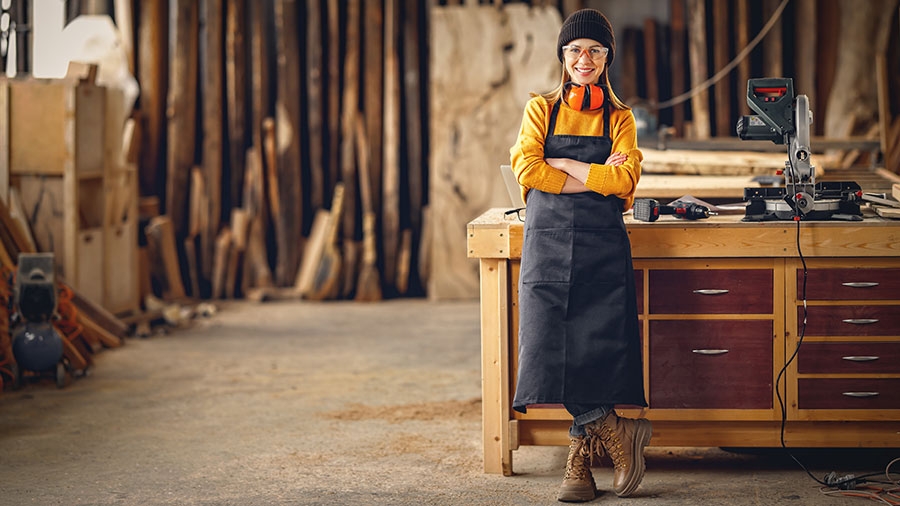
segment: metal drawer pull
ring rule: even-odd
[[[879,394],[879,392],[843,392],[842,395],[850,397],[860,398],[877,397]]]
[[[863,318],[861,319],[847,319],[841,320],[845,323],[851,324],[862,325],[878,323],[880,319],[867,319]]]
[[[841,359],[856,362],[865,362],[878,360],[880,356],[845,356]]]
[[[875,287],[880,284],[877,282],[846,282],[841,285],[854,288],[866,288]]]
[[[704,355],[719,355],[724,354],[730,351],[727,349],[693,349],[692,352],[693,353]]]
[[[696,294],[707,295],[720,295],[729,293],[729,290],[725,289],[697,289],[692,292]]]

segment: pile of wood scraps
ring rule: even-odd
[[[63,346],[63,361],[68,378],[84,375],[93,363],[93,356],[106,348],[115,348],[123,345],[129,329],[125,323],[57,277],[58,295],[57,317],[53,322],[54,327],[62,338]],[[19,222],[13,218],[7,205],[0,198],[0,270],[3,274],[0,280],[0,297],[4,311],[0,315],[0,391],[5,385],[17,383],[21,373],[16,364],[12,349],[9,307],[13,295],[12,290],[19,254],[36,252],[27,238],[27,229]],[[62,385],[57,377],[57,385]]]
[[[894,183],[892,186],[892,195],[880,194],[864,193],[862,198],[867,202],[868,207],[874,211],[879,216],[883,218],[896,219],[900,219],[900,183]]]

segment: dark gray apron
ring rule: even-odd
[[[555,195],[532,189],[528,193],[519,284],[519,335],[518,376],[513,408],[524,413],[528,404],[632,405],[645,406],[635,287],[630,245],[622,217],[623,200],[593,192]],[[603,164],[611,153],[612,142],[609,133],[609,105],[603,105],[604,131],[602,136],[554,135],[560,104],[557,100],[552,109],[544,151],[546,158],[572,158],[583,162]]]

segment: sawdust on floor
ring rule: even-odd
[[[337,410],[324,413],[325,418],[345,421],[367,419],[379,419],[395,424],[411,420],[430,421],[440,419],[475,420],[479,419],[481,415],[481,398],[474,398],[467,400],[456,400],[437,402],[419,403],[385,406],[372,406],[361,404],[351,404],[345,409]]]

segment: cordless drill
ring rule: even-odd
[[[712,212],[705,206],[691,202],[677,200],[667,205],[660,205],[659,202],[653,199],[636,199],[633,206],[634,212],[634,218],[639,221],[652,222],[656,221],[660,215],[672,215],[679,218],[691,220],[703,219],[718,213]]]

